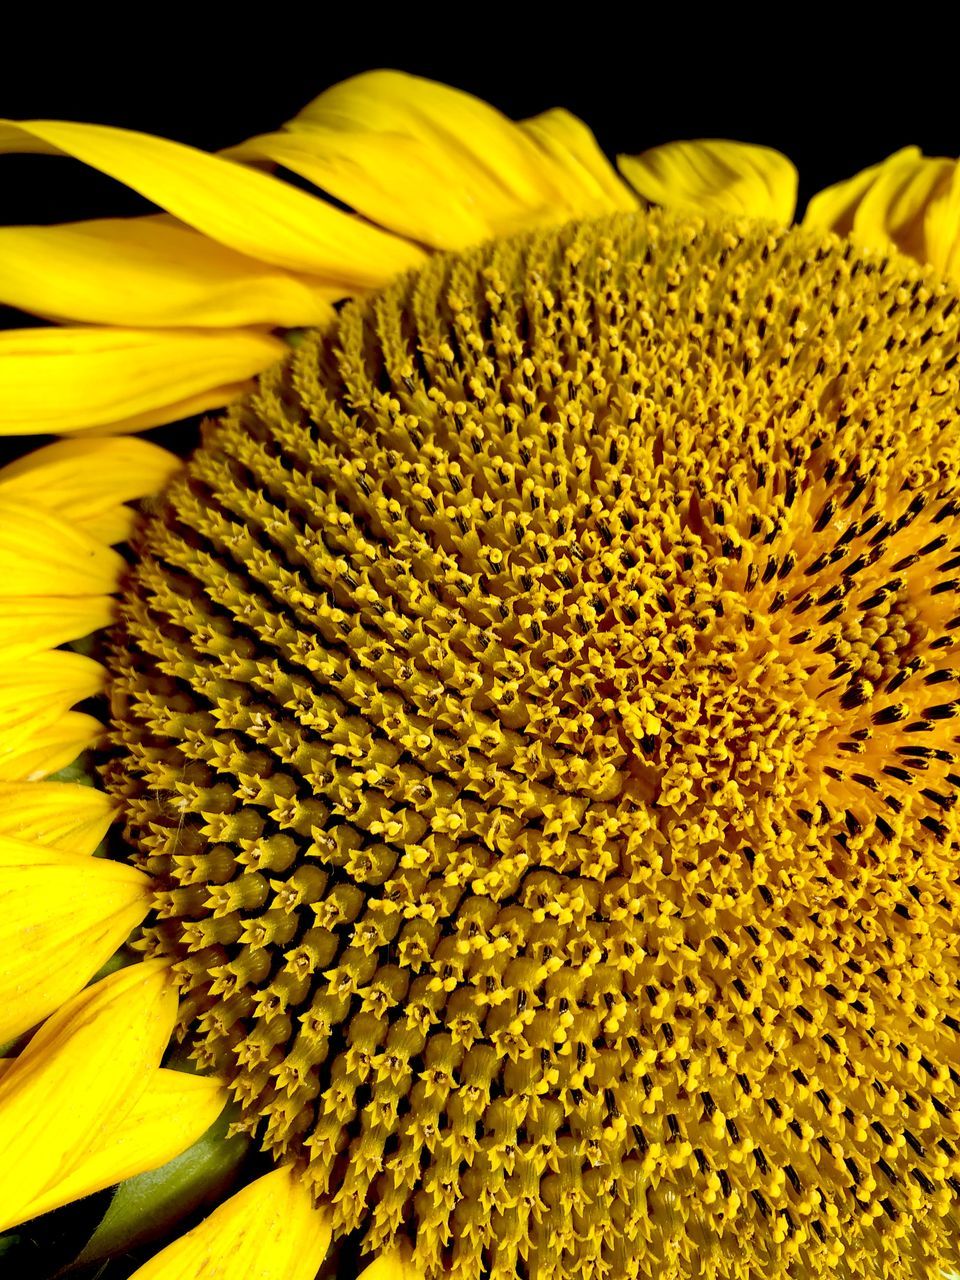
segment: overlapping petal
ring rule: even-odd
[[[81,989],[122,943],[145,915],[151,901],[149,879],[128,864],[68,853],[0,835],[0,1044],[7,1041],[40,1022]]]
[[[235,159],[279,163],[379,224],[433,248],[453,250],[523,228],[634,207],[637,203],[609,165],[586,126],[566,112],[551,112],[519,126],[471,95],[427,80],[394,72],[370,72],[328,89],[280,131],[253,138],[226,152]]]
[[[421,260],[420,252],[403,240],[357,220],[330,205],[261,172],[169,140],[114,127],[45,120],[18,121],[0,120],[0,152],[28,151],[71,156],[124,183],[189,226],[244,255],[294,271],[310,273],[351,288],[373,288]]]
[[[20,732],[11,732],[6,729],[0,735],[0,781],[9,782],[41,780],[69,766],[83,752],[95,746],[102,737],[104,727],[95,718],[82,712],[68,711],[58,715],[51,723],[39,726],[32,724]]]
[[[104,219],[51,226],[0,227],[0,302],[53,319],[135,327],[219,327],[323,325],[333,316],[330,303],[344,292],[311,275],[285,271],[244,255],[166,216]]]
[[[0,1230],[25,1220],[36,1200],[78,1169],[109,1117],[118,1125],[137,1102],[159,1060],[174,1026],[177,998],[164,964],[149,960],[123,969],[81,991],[44,1023],[0,1081]]]
[[[6,835],[41,844],[66,853],[88,855],[96,850],[114,818],[117,810],[106,794],[91,786],[60,782],[12,783],[0,782],[0,836]]]
[[[786,227],[792,221],[796,206],[798,175],[795,167],[789,159],[771,148],[722,140],[697,140],[666,143],[638,155],[618,157],[619,168],[635,190],[648,201],[684,213],[743,215],[772,221]]]
[[[115,1115],[106,1115],[90,1146],[70,1171],[60,1180],[43,1191],[25,1209],[25,1215],[31,1218],[167,1163],[195,1143],[216,1120],[227,1100],[227,1092],[218,1080],[159,1067],[148,1075],[143,1091],[130,1109],[118,1119]]]
[[[852,238],[858,243],[882,251],[897,250],[960,281],[960,166],[953,160],[923,156],[918,147],[907,147],[844,181],[822,190],[811,199],[803,220],[804,226],[821,227]]]
[[[119,505],[160,491],[182,464],[177,456],[150,442],[135,438],[81,437],[57,442],[33,451],[0,469],[0,499],[35,504],[58,515],[97,538],[108,543],[115,541],[110,522],[115,519]]]
[[[138,1269],[130,1280],[314,1280],[327,1251],[332,1233],[328,1215],[314,1207],[311,1191],[291,1167],[282,1166],[244,1187],[201,1223]]]
[[[6,659],[0,654],[0,748],[18,731],[26,732],[55,722],[67,709],[101,691],[105,685],[106,672],[100,664],[81,654],[64,650],[54,650],[18,660]]]
[[[76,597],[105,595],[114,591],[124,568],[122,558],[96,538],[77,528],[70,522],[39,507],[35,503],[17,502],[0,497],[0,599],[46,596]]]
[[[929,203],[924,215],[924,233],[926,248],[930,262],[952,280],[955,284],[960,283],[960,163],[954,161],[949,183],[943,187]]]
[[[929,261],[925,232],[925,214],[930,206],[949,184],[954,162],[921,156],[906,158],[896,164],[882,166],[874,181],[864,194],[854,215],[852,234],[859,242],[876,248],[885,249],[893,245],[903,252],[921,262]]]
[[[0,655],[8,659],[21,658],[83,637],[108,625],[113,617],[114,603],[107,594],[81,596],[45,595],[2,598],[0,609]]]
[[[465,92],[425,79],[389,69],[364,73],[332,86],[306,106],[287,127],[291,129],[334,129],[353,137],[356,133],[391,134],[418,139],[446,168],[449,183],[459,185],[464,194],[491,218],[509,220],[517,204],[527,209],[546,208],[563,197],[559,172],[544,165],[532,140],[496,109]]]
[[[808,203],[801,225],[831,230],[841,236],[848,236],[852,230],[855,215],[864,197],[876,181],[884,165],[897,166],[903,161],[911,161],[920,157],[921,153],[917,147],[907,147],[893,154],[883,163],[868,167],[849,178],[825,188],[813,196]]]
[[[142,429],[222,405],[236,394],[237,387],[286,354],[285,343],[268,332],[255,329],[216,330],[69,328],[8,330],[0,334],[0,435],[58,433],[95,429],[101,432]]]
[[[567,110],[555,108],[521,122],[519,126],[567,175],[571,188],[567,199],[572,199],[583,214],[634,210],[639,206],[636,197],[609,162],[586,124]]]
[[[484,240],[495,233],[491,219],[444,170],[443,158],[418,139],[393,133],[353,132],[317,127],[293,132],[280,131],[252,138],[228,151],[233,158],[250,162],[265,161],[278,164],[308,181],[369,218],[431,248],[452,250]]]

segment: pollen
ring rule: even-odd
[[[142,523],[111,644],[113,740],[104,775],[157,894],[145,948],[172,961],[183,992],[181,1025],[201,1068],[222,1074],[267,1153],[295,1162],[342,1235],[373,1251],[400,1244],[429,1280],[853,1277],[934,1277],[955,1258],[960,1230],[960,988],[956,801],[960,790],[960,307],[949,287],[907,263],[809,232],[643,213],[503,240],[458,256],[439,256],[373,298],[352,303],[218,422]]]

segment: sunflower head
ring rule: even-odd
[[[901,258],[864,254],[819,233],[645,213],[568,226],[441,257],[343,312],[216,423],[139,530],[111,644],[112,754],[105,777],[155,891],[149,951],[172,962],[184,992],[180,1020],[201,1065],[227,1078],[248,1129],[297,1168],[342,1235],[356,1230],[373,1250],[403,1244],[429,1278],[817,1274],[932,1274],[956,1244],[959,1183],[955,822],[960,590],[957,298]]]

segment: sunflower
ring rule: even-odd
[[[911,148],[815,197],[795,228],[796,170],[776,151],[729,142],[674,143],[610,166],[586,126],[560,109],[517,124],[463,93],[395,72],[373,72],[328,89],[284,128],[215,155],[120,129],[40,120],[0,124],[0,147],[72,156],[127,184],[162,210],[152,216],[0,230],[0,300],[55,323],[0,334],[0,432],[59,436],[0,470],[0,1043],[0,1230],[110,1189],[82,1261],[122,1252],[179,1211],[196,1224],[135,1270],[136,1280],[313,1280],[322,1268],[370,1280],[650,1277],[935,1276],[955,1257],[960,1224],[960,959],[956,932],[960,689],[960,170]],[[217,409],[177,455],[130,433]]]

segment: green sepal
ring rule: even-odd
[[[227,1136],[227,1131],[237,1116],[237,1109],[231,1105],[225,1109],[214,1123],[195,1144],[163,1166],[128,1179],[117,1187],[110,1204],[96,1229],[72,1265],[79,1266],[99,1261],[157,1239],[172,1230],[181,1219],[201,1208],[213,1206],[225,1197],[237,1180],[250,1147],[250,1139],[244,1135]]]

